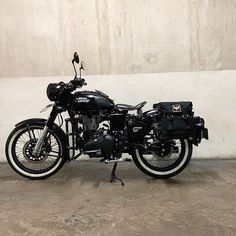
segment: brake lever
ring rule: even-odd
[[[71,84],[77,88],[81,88],[82,86],[86,86],[87,84],[83,78],[79,78],[75,77],[74,80],[70,81]]]
[[[65,84],[67,85],[63,88],[66,90],[73,91],[75,88],[75,86],[72,82],[71,80],[68,84]]]

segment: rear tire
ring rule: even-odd
[[[191,158],[192,154],[192,143],[186,139],[185,140],[181,140],[181,151],[180,155],[176,161],[169,166],[163,167],[159,167],[151,166],[146,160],[144,156],[141,151],[138,148],[134,149],[133,154],[133,160],[137,167],[144,173],[150,176],[155,178],[164,179],[169,178],[178,174],[183,171],[188,164]],[[157,157],[160,158],[162,157]]]
[[[38,155],[36,159],[32,154],[32,143],[37,141],[37,138],[27,137],[26,133],[30,130],[42,130],[46,124],[34,124],[26,124],[22,126],[16,127],[10,134],[7,140],[5,148],[5,152],[7,160],[12,169],[20,175],[31,180],[44,179],[55,174],[57,172],[62,168],[64,164],[66,159],[65,154],[66,147],[65,142],[61,136],[61,131],[54,126],[53,128],[48,130],[50,137],[50,141],[52,136],[55,143],[56,143],[58,150],[57,154],[54,154],[55,152],[52,147],[54,146],[51,142],[46,144],[45,145],[45,149],[48,148],[47,154]],[[45,169],[40,167],[47,164]],[[25,143],[21,141],[19,141],[25,139]],[[22,148],[18,147],[22,145]],[[18,143],[22,142],[22,144]]]

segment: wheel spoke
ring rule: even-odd
[[[57,153],[58,155],[59,151],[57,151],[51,150],[50,153]]]
[[[36,140],[36,136],[35,135],[34,130],[30,130],[32,131],[33,139]]]
[[[21,138],[16,142],[25,143]]]
[[[61,146],[57,136],[56,137],[54,133],[50,132],[47,136],[46,140],[43,144],[42,151],[39,157],[35,157],[32,152],[36,143],[40,136],[42,132],[42,128],[27,127],[24,131],[18,135],[15,140],[14,148],[11,153],[15,156],[15,160],[17,164],[21,169],[25,169],[29,172],[34,172],[43,173],[47,171],[53,167],[58,161],[60,157],[61,150]],[[46,151],[49,150],[49,153],[45,155],[42,153]]]
[[[25,144],[26,142],[26,141],[24,137],[23,138],[23,134],[19,139],[22,140]]]
[[[55,143],[51,145],[51,147],[58,146],[58,145],[59,144]]]
[[[49,155],[46,156],[53,157],[58,157],[58,155],[47,154]]]
[[[181,140],[173,140],[174,142],[174,147],[178,147],[179,150],[178,153],[172,152],[174,153],[170,152],[171,153],[164,155],[166,156],[158,156],[158,154],[154,152],[152,152],[152,156],[150,159],[150,154],[141,154],[143,158],[148,165],[153,168],[168,168],[176,163],[179,159],[181,155],[182,145],[183,145]],[[168,150],[168,146],[164,149]],[[172,145],[171,143],[168,145]]]

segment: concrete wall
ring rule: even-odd
[[[93,76],[87,76],[86,79],[88,83],[87,89],[99,89],[108,94],[118,103],[125,103],[136,104],[144,100],[149,101],[144,110],[150,109],[153,103],[160,101],[193,100],[195,114],[204,117],[209,131],[210,141],[203,140],[202,144],[198,147],[194,149],[194,157],[205,158],[217,157],[224,158],[228,158],[235,157],[236,151],[235,139],[236,129],[235,120],[236,112],[235,108],[236,100],[236,95],[235,91],[236,85],[236,71],[224,71],[220,72],[202,72],[168,73],[127,75]],[[68,81],[71,77],[51,77],[37,78],[25,77],[23,78],[8,78],[0,79],[0,105],[1,109],[0,130],[0,161],[5,160],[4,147],[7,136],[14,127],[14,124],[26,118],[39,117],[47,118],[48,113],[38,113],[48,102],[45,92],[47,84],[50,82],[63,80]]]
[[[173,100],[193,100],[195,113],[204,117],[209,128],[210,140],[202,144],[194,153],[194,157],[234,157],[236,152],[235,139],[236,127],[234,122],[236,97],[235,89],[236,63],[236,2],[231,0],[144,0],[92,0],[88,1],[76,0],[1,0],[0,5],[0,105],[1,109],[0,130],[0,160],[4,160],[4,145],[7,136],[17,122],[30,117],[46,117],[46,114],[38,114],[41,107],[48,103],[45,93],[46,86],[50,82],[64,80],[69,80],[68,75],[72,75],[73,71],[70,63],[73,52],[77,50],[87,65],[86,74],[91,75],[116,74],[108,76],[89,76],[88,80],[90,88],[102,89],[118,102],[137,103],[143,100],[148,100],[147,110],[155,102]],[[157,74],[157,72],[176,72],[182,71],[187,73],[165,73]],[[201,70],[206,72],[185,72]],[[215,72],[206,70],[220,70]]]
[[[87,74],[105,74],[136,73],[182,71],[236,69],[236,49],[235,45],[236,37],[236,2],[231,0],[180,0],[176,1],[170,0],[92,0],[88,1],[82,0],[1,0],[0,5],[0,77],[38,76],[59,75],[71,75],[71,69],[70,63],[72,53],[77,49],[87,66]]]

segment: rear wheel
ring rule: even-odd
[[[60,132],[56,129],[49,129],[45,139],[43,142],[41,151],[38,155],[34,155],[33,152],[35,146],[41,134],[45,124],[31,124],[21,127],[16,127],[11,133],[8,138],[5,149],[6,153],[7,160],[10,166],[20,175],[30,179],[43,179],[48,177],[54,174],[61,169],[65,161],[65,146],[60,136]]]
[[[185,140],[181,139],[182,140],[172,140],[174,143],[173,151],[168,152],[164,156],[160,156],[160,153],[152,151],[146,154],[141,148],[136,148],[133,153],[133,159],[135,163],[140,170],[146,174],[155,178],[168,178],[176,175],[183,171],[189,162],[191,158],[192,154],[192,143],[186,139]]]

